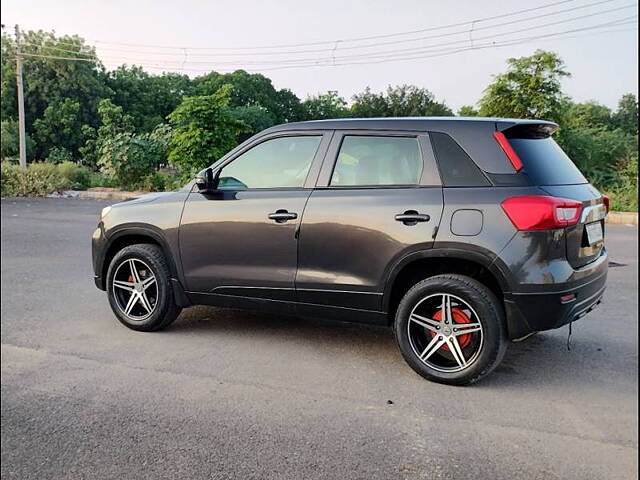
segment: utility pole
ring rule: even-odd
[[[26,160],[26,149],[25,126],[24,100],[23,83],[22,59],[21,52],[21,42],[19,26],[16,23],[15,27],[16,49],[16,61],[17,83],[18,108],[19,124],[19,160],[21,169],[26,169],[27,165]]]

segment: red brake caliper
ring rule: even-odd
[[[470,319],[464,311],[456,307],[451,310],[452,314],[454,323],[462,324],[471,323]],[[473,334],[464,334],[457,337],[461,349],[466,347],[470,342]],[[433,316],[433,319],[439,321],[441,320],[442,311],[438,310]],[[435,337],[436,332],[429,330],[431,337]],[[446,344],[441,347],[445,350],[450,350]]]

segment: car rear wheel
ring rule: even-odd
[[[472,278],[454,274],[433,276],[416,284],[405,294],[397,309],[394,327],[397,343],[404,358],[415,371],[429,380],[454,385],[463,385],[473,383],[488,374],[498,365],[505,353],[507,343],[503,309],[495,295],[486,287]]]
[[[142,331],[153,331],[161,329],[172,323],[182,310],[176,305],[170,283],[170,272],[165,258],[162,251],[157,245],[149,244],[136,244],[124,248],[115,255],[110,264],[107,275],[107,289],[110,306],[120,322],[132,329]]]

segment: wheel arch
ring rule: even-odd
[[[510,283],[495,259],[495,255],[473,250],[454,248],[435,248],[430,250],[415,252],[406,256],[395,265],[388,276],[383,295],[383,311],[388,312],[388,320],[391,324],[395,316],[395,312],[402,297],[410,287],[419,281],[444,273],[461,274],[466,275],[479,281],[485,285],[503,302],[505,294],[510,293]]]
[[[118,251],[130,245],[144,243],[148,243],[158,245],[162,250],[170,270],[171,276],[177,279],[179,274],[175,260],[170,247],[162,232],[158,229],[152,226],[144,225],[131,225],[124,226],[109,235],[104,251],[103,257],[100,263],[101,267],[99,274],[103,281],[106,281],[106,275],[111,261]]]

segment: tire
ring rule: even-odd
[[[465,385],[473,383],[488,375],[501,361],[506,351],[507,344],[504,311],[500,302],[488,288],[474,279],[462,275],[445,274],[428,278],[414,285],[403,297],[396,312],[394,330],[398,346],[405,360],[413,370],[428,380],[451,385]],[[443,305],[450,308],[442,310]]]
[[[181,312],[181,308],[176,305],[170,281],[170,271],[162,250],[155,244],[134,244],[126,247],[119,251],[110,262],[107,274],[107,292],[110,305],[114,313],[120,322],[131,329],[139,331],[156,331],[164,328],[171,324]],[[133,265],[137,275],[135,279],[130,265]],[[137,297],[132,299],[134,292],[139,292]]]

